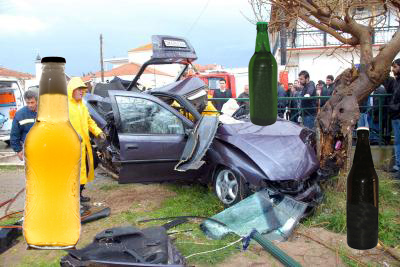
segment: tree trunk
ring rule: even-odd
[[[365,71],[362,67],[358,70],[353,67],[344,71],[335,81],[336,86],[334,93],[324,106],[317,117],[317,124],[320,142],[319,151],[320,166],[324,174],[331,176],[332,175],[337,175],[341,169],[341,176],[345,177],[347,172],[350,167],[347,162],[350,155],[352,140],[352,133],[357,122],[360,116],[359,106],[372,91],[381,84],[387,72],[382,70],[380,74],[381,79],[373,81],[366,76]],[[345,190],[345,181],[338,181],[338,190]]]

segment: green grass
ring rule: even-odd
[[[24,166],[23,165],[19,166],[21,165],[0,165],[0,171],[9,171],[24,170]]]
[[[400,244],[400,215],[399,211],[400,201],[400,185],[397,183],[385,173],[381,172],[378,173],[379,179],[379,240],[386,245],[393,247]],[[304,222],[304,225],[310,227],[316,225],[322,226],[329,230],[338,233],[346,233],[346,192],[337,192],[331,184],[328,185],[325,185],[325,200],[317,209],[315,214]]]
[[[209,217],[223,210],[223,206],[213,193],[207,188],[200,186],[189,186],[169,185],[168,188],[172,191],[177,192],[176,196],[169,198],[163,202],[161,208],[150,212],[135,212],[134,210],[138,206],[132,205],[133,211],[129,211],[123,212],[116,218],[117,222],[128,222],[141,228],[156,225],[161,225],[169,221],[166,220],[156,221],[144,223],[137,222],[144,219],[191,215]],[[176,244],[182,255],[187,256],[194,253],[216,249],[224,246],[240,238],[235,235],[228,236],[222,240],[212,240],[206,237],[200,229],[199,226],[202,220],[190,220],[189,222],[173,228],[169,231],[179,231],[179,233],[171,235],[177,239]],[[226,249],[211,253],[190,257],[188,260],[190,264],[204,264],[208,266],[213,265],[224,260],[233,254],[239,251],[238,247],[239,243]]]
[[[21,214],[19,217],[8,218],[1,221],[0,222],[0,226],[12,225],[13,224],[17,222],[22,216]]]
[[[45,261],[46,260],[41,261],[37,261],[33,262],[29,261],[29,263],[24,263],[17,266],[18,267],[59,267],[60,265],[60,260],[58,259],[51,262]]]
[[[17,267],[58,267],[60,266],[60,262],[61,256],[59,256],[55,259],[51,260],[45,260],[43,259],[39,260],[35,257],[31,257],[27,256],[26,258],[25,256],[22,263],[17,265]],[[62,255],[66,255],[67,254],[63,252]],[[56,253],[58,255],[62,253]]]
[[[99,185],[99,189],[104,191],[108,191],[120,188],[121,186],[122,188],[122,186],[116,183],[112,183],[114,184],[104,184],[100,186]]]

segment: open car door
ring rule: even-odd
[[[123,91],[109,91],[110,100],[114,115],[115,124],[118,134],[120,149],[120,164],[119,183],[154,182],[182,179],[195,176],[197,169],[201,167],[201,160],[212,141],[219,121],[217,117],[203,118],[195,125],[180,113],[173,108],[156,97],[148,94]]]
[[[200,120],[197,123],[194,129],[190,132],[189,137],[183,152],[180,160],[176,166],[175,165],[175,170],[183,172],[194,169],[199,169],[205,162],[201,160],[210,146],[213,140],[218,127],[219,120],[217,116],[202,116]]]

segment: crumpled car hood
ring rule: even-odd
[[[279,119],[275,124],[268,126],[258,126],[248,122],[232,124],[223,124],[219,126],[216,137],[238,148],[254,161],[270,180],[274,181],[283,180],[296,180],[307,179],[310,174],[320,167],[317,159],[316,154],[311,146],[306,144],[301,140],[300,135],[303,128],[293,123]]]

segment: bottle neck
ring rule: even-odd
[[[271,52],[269,40],[268,31],[263,29],[264,30],[258,30],[257,33],[256,43],[255,52]]]
[[[353,164],[361,164],[363,165],[368,164],[372,164],[373,167],[373,162],[372,155],[369,142],[369,132],[365,131],[361,132],[357,132],[357,138],[356,149],[354,157]]]
[[[44,63],[42,69],[42,76],[40,82],[39,90],[38,117],[38,121],[68,121],[69,119],[68,104],[67,87],[64,69],[65,68],[63,63]]]

